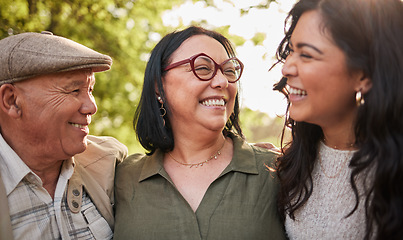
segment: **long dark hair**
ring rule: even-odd
[[[322,15],[323,21],[322,27],[329,31],[335,44],[347,55],[347,67],[352,70],[361,69],[372,82],[372,89],[364,95],[365,104],[358,108],[355,125],[356,146],[360,149],[354,154],[349,165],[352,170],[350,182],[357,201],[347,217],[355,212],[360,201],[364,201],[366,216],[366,232],[365,239],[373,238],[380,239],[397,239],[403,236],[403,96],[403,29],[403,1],[397,0],[299,0],[290,12],[286,20],[286,33],[277,50],[277,58],[280,62],[284,62],[289,53],[289,40],[301,15],[305,12],[316,9]],[[287,108],[286,121],[283,131],[283,136],[287,127],[291,129],[292,140],[283,145],[284,138],[282,137],[283,154],[277,161],[278,173],[282,188],[279,197],[279,208],[282,213],[287,214],[293,219],[295,211],[306,203],[312,192],[312,172],[317,154],[319,141],[323,138],[323,132],[319,126],[304,122],[297,122],[290,118]],[[369,170],[373,171],[369,178],[370,186],[362,200],[358,193],[356,180],[359,174],[363,174]],[[284,90],[287,79],[283,77],[273,88],[287,94]]]
[[[171,56],[181,45],[184,41],[193,36],[198,35],[205,35],[213,38],[223,45],[229,57],[235,57],[235,51],[230,41],[218,32],[207,30],[203,28],[195,26],[191,26],[181,31],[176,31],[169,34],[162,38],[152,51],[151,55],[146,67],[143,88],[139,104],[135,113],[133,124],[137,137],[144,148],[149,151],[148,154],[153,154],[157,148],[164,152],[171,151],[174,147],[174,142],[173,135],[169,120],[166,116],[162,119],[160,109],[161,105],[156,98],[156,87],[157,87],[168,114],[171,108],[166,100],[162,82],[162,78],[166,72],[164,69],[170,64]],[[233,112],[222,131],[225,136],[233,129],[239,136],[243,137],[239,121],[239,98],[237,93]]]

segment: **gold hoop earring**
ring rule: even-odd
[[[365,102],[365,101],[361,92],[361,88],[357,93],[356,91],[356,97],[355,95],[356,99],[356,104],[358,107],[364,104]]]

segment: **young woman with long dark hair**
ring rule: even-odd
[[[274,87],[287,96],[289,103],[285,128],[291,128],[292,140],[282,148],[283,155],[277,161],[278,173],[281,184],[279,203],[280,210],[284,213],[286,229],[290,239],[400,239],[403,235],[403,36],[403,1],[397,0],[301,0],[291,9],[286,22],[286,34],[277,51],[278,61],[284,63],[282,80]]]

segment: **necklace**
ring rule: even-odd
[[[330,179],[338,177],[341,173],[343,169],[344,169],[347,162],[347,160],[351,159],[350,158],[350,154],[348,157],[347,156],[341,165],[336,173],[337,174],[335,174],[331,176],[327,174],[324,167],[323,168],[322,158],[319,152],[318,156],[319,158],[319,162],[321,170],[323,173],[327,178],[332,178]]]
[[[222,150],[224,146],[226,141],[224,139],[224,142],[220,149],[213,155],[208,158],[208,159],[198,163],[184,163],[176,159],[172,156],[170,152],[168,153],[171,158],[176,162],[182,165],[187,166],[190,168],[194,167],[195,166],[196,168],[200,166],[200,167],[207,163],[211,160],[213,159],[217,159],[220,154],[221,154],[221,150]]]
[[[342,150],[341,149],[341,148],[335,145],[332,146],[328,145],[328,144],[325,138],[322,139],[324,140],[322,140],[324,144],[334,149]],[[349,143],[344,146],[348,149],[350,149],[354,147],[354,143]]]

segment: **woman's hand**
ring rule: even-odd
[[[260,143],[255,143],[252,145],[257,146],[263,148],[265,148],[272,151],[279,153],[281,153],[281,150],[275,146],[275,145],[271,143],[259,142]]]

